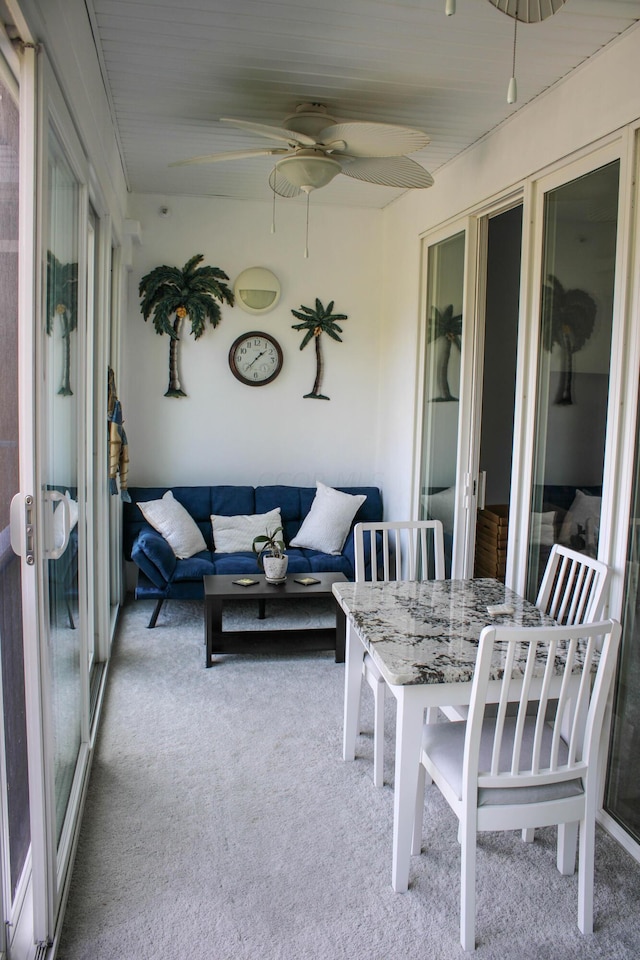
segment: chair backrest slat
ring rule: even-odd
[[[604,706],[617,655],[621,625],[610,620],[590,624],[544,627],[487,627],[481,633],[465,738],[465,765],[468,769],[468,779],[463,781],[463,790],[468,790],[467,803],[478,788],[534,786],[581,778],[589,766],[596,761],[599,744],[594,734],[594,715],[602,719]],[[486,703],[497,698],[498,707],[492,731],[491,758],[487,758],[487,769],[479,769],[479,747]],[[507,703],[516,699],[518,704],[515,717],[508,715]],[[499,683],[499,693],[490,695],[490,681]]]
[[[437,520],[405,521],[360,522],[354,526],[355,566],[355,579],[359,582],[369,579],[377,581],[430,579],[431,570],[435,579],[444,579],[445,574],[444,551],[444,539],[442,523]]]
[[[529,700],[529,695],[533,678],[536,659],[537,645],[535,641],[529,645],[527,653],[526,663],[518,706],[513,742],[511,772],[514,776],[519,772],[522,741]]]
[[[610,571],[606,564],[559,544],[553,544],[536,602],[537,606],[552,617],[559,623],[568,625],[591,622],[601,617],[605,606],[610,579]]]
[[[499,771],[500,748],[509,700],[509,683],[502,683],[496,719],[496,725],[491,765],[491,771],[492,775],[496,775]],[[513,670],[513,665],[515,657],[515,645],[509,645],[505,659],[503,676],[511,678]]]
[[[532,769],[534,773],[539,773],[539,768],[542,738],[545,729],[547,712],[549,701],[549,692],[553,676],[555,659],[557,650],[557,640],[554,636],[549,642],[548,653],[541,690],[534,737],[534,746],[533,750],[535,761],[532,765]]]

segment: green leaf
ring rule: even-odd
[[[341,338],[335,331],[330,328],[327,328],[325,332],[333,339],[340,342],[343,342]]]
[[[154,326],[158,334],[166,333],[175,339],[175,333],[170,318],[180,306],[184,307],[191,321],[191,332],[196,340],[204,334],[207,318],[215,328],[222,318],[218,301],[234,305],[233,291],[222,281],[229,280],[228,275],[219,268],[210,266],[197,267],[203,259],[203,254],[197,254],[189,259],[182,269],[165,265],[157,267],[142,278],[139,284],[142,314],[146,322],[153,315]]]
[[[307,331],[307,332],[300,345],[299,349],[302,350],[308,344],[310,340],[312,340],[314,335],[312,329]]]

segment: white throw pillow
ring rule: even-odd
[[[452,533],[454,524],[455,494],[455,487],[453,486],[436,493],[425,495],[422,498],[423,504],[428,514],[428,519],[440,520],[443,525],[443,529],[445,533]]]
[[[188,512],[173,496],[172,491],[167,491],[161,500],[138,502],[139,507],[147,522],[167,540],[177,558],[185,559],[207,549],[206,543],[202,534],[196,523]]]
[[[336,555],[340,554],[350,530],[352,522],[360,506],[366,499],[366,495],[351,495],[327,486],[317,480],[316,494],[310,509],[297,534],[291,541],[290,546],[295,547],[313,549],[329,554]]]
[[[274,533],[282,524],[280,506],[264,514],[227,516],[217,515],[211,515],[214,544],[214,552],[219,553],[231,553],[247,551],[252,551],[255,537]],[[283,539],[281,533],[278,539]]]
[[[533,512],[531,526],[531,541],[540,545],[547,546],[552,546],[555,542],[555,529],[554,524],[556,515],[554,510],[547,512]]]
[[[589,495],[578,489],[572,504],[564,518],[560,533],[559,541],[564,545],[578,549],[592,549],[597,548],[601,508],[601,497]]]

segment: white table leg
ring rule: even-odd
[[[393,857],[392,884],[394,890],[399,893],[407,892],[408,887],[413,828],[425,705],[424,700],[424,687],[407,685],[390,687],[397,701],[396,742],[394,792]]]
[[[355,757],[355,744],[358,731],[361,689],[363,662],[365,649],[350,621],[347,618],[346,631],[344,717],[343,740],[343,760],[352,761]]]

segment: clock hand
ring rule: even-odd
[[[260,357],[266,353],[266,349],[260,353],[250,362],[246,368],[247,370],[251,368],[251,367]]]

